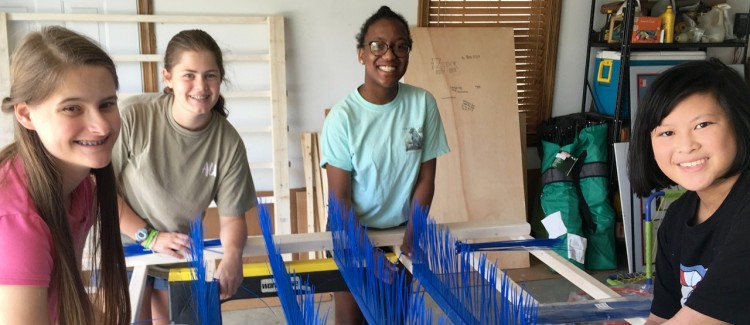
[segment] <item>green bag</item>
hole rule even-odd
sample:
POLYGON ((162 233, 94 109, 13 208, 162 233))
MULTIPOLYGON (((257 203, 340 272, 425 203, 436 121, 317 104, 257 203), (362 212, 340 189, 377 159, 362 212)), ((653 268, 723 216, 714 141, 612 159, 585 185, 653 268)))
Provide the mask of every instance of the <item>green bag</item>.
MULTIPOLYGON (((603 123, 591 124, 581 113, 555 119, 546 132, 542 132, 542 170, 540 203, 544 216, 559 211, 569 234, 574 234, 586 238, 585 251, 585 259, 583 264, 570 258, 567 247, 555 251, 579 267, 594 270, 615 269, 617 265, 614 237, 615 214, 608 198, 608 179, 607 124, 603 123)), ((532 227, 538 236, 547 231, 541 231, 540 219, 532 221, 532 227)), ((567 235, 563 235, 563 240, 567 241, 567 235)))

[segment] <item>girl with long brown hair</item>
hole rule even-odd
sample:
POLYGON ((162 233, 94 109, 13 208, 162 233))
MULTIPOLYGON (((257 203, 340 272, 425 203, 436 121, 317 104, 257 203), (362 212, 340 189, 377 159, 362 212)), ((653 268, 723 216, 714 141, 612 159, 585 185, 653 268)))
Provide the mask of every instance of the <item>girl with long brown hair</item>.
POLYGON ((128 324, 130 315, 125 264, 119 232, 115 177, 111 163, 111 152, 119 133, 120 123, 117 102, 118 79, 112 59, 90 39, 57 25, 27 34, 12 55, 10 96, 2 100, 2 111, 15 114, 15 141, 0 152, 0 269, 0 324, 128 324), (82 258, 90 258, 92 266, 99 272, 98 291, 89 298, 81 273, 82 258), (91 228, 92 246, 89 257, 82 257, 87 234, 91 228))

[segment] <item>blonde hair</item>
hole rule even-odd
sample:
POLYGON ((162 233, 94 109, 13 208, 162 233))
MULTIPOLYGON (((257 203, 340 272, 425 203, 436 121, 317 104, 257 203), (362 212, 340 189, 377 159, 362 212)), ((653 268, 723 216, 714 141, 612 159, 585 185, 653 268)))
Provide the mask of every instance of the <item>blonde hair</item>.
MULTIPOLYGON (((6 164, 17 158, 23 162, 28 181, 27 190, 39 214, 49 228, 52 236, 54 266, 52 278, 58 289, 58 323, 65 325, 91 324, 95 323, 93 305, 86 292, 76 258, 73 241, 62 197, 62 177, 52 157, 42 144, 36 132, 25 128, 15 121, 15 141, 0 152, 0 164, 6 164)), ((103 67, 110 73, 117 88, 119 85, 113 60, 93 41, 61 26, 51 26, 29 34, 24 38, 12 56, 10 96, 2 100, 2 111, 13 112, 15 104, 24 103, 32 104, 42 101, 52 94, 63 81, 64 73, 70 69, 85 66, 103 67)), ((103 318, 95 321, 108 325, 129 324, 130 306, 127 285, 127 278, 120 234, 116 195, 116 185, 113 169, 110 163, 106 168, 90 169, 96 184, 95 217, 91 233, 94 246, 91 253, 91 265, 97 267, 100 272, 98 287, 100 295, 95 295, 94 303, 105 312, 103 318)))

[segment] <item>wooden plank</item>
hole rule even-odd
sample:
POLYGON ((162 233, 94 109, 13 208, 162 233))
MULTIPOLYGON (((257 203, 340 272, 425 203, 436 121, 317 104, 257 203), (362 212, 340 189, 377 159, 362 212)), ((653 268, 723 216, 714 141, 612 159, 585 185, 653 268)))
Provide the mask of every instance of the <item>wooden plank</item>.
MULTIPOLYGON (((312 134, 306 132, 301 134, 301 145, 305 186, 306 216, 306 225, 307 233, 313 233, 320 230, 315 227, 316 223, 315 204, 314 174, 313 170, 318 167, 313 165, 312 148, 312 134)), ((315 258, 318 254, 314 253, 309 256, 309 258, 315 258)))
MULTIPOLYGON (((314 225, 314 220, 310 220, 307 208, 307 204, 306 189, 302 190, 296 190, 292 191, 294 199, 291 201, 296 203, 292 205, 297 207, 295 210, 293 207, 292 211, 296 216, 296 223, 298 231, 294 233, 311 233, 315 232, 314 228, 309 228, 310 224, 314 225)), ((303 252, 297 253, 296 260, 310 260, 316 258, 316 252, 303 252)))
POLYGON ((129 286, 129 294, 131 298, 131 319, 134 323, 137 322, 141 307, 142 298, 145 288, 148 273, 147 275, 148 265, 140 265, 134 267, 131 278, 129 286))
MULTIPOLYGON (((506 28, 429 28, 415 27, 411 31, 415 46, 410 55, 410 65, 405 76, 406 82, 426 89, 432 93, 437 100, 451 152, 438 158, 435 194, 430 214, 439 222, 454 222, 483 219, 521 223, 526 221, 523 179, 525 168, 522 163, 525 152, 521 147, 519 120, 517 105, 516 79, 513 40, 513 30, 506 28)), ((529 267, 528 254, 520 251, 497 258, 504 263, 501 267, 529 267)))
MULTIPOLYGON (((599 299, 616 298, 621 296, 610 288, 573 264, 553 251, 549 250, 529 250, 530 253, 582 290, 595 299, 599 299)), ((644 324, 646 319, 640 318, 630 318, 625 320, 632 324, 644 324)), ((516 239, 529 239, 534 238, 529 236, 521 236, 516 239)))
MULTIPOLYGON (((161 54, 111 54, 110 57, 116 62, 163 62, 164 56, 161 54)), ((227 54, 223 56, 224 62, 269 62, 271 57, 267 54, 227 54)))
POLYGON ((315 225, 314 192, 314 178, 315 180, 314 171, 315 167, 313 161, 313 151, 312 147, 313 143, 313 134, 309 133, 303 133, 301 136, 301 143, 304 175, 306 190, 306 196, 307 216, 308 222, 307 227, 308 233, 316 232, 315 225))
POLYGON ((275 202, 274 206, 275 234, 291 234, 291 223, 290 194, 288 177, 289 171, 289 164, 287 148, 288 144, 286 69, 285 43, 284 32, 284 18, 280 16, 269 16, 268 21, 270 46, 269 51, 271 60, 270 65, 272 123, 272 141, 273 149, 272 154, 274 166, 273 171, 273 187, 275 202))
POLYGON ((10 59, 8 31, 7 14, 3 12, 0 12, 0 99, 8 97, 10 94, 11 83, 10 85, 10 59))
POLYGON ((526 216, 530 215, 530 204, 528 196, 529 190, 529 185, 526 168, 527 164, 527 157, 526 153, 527 147, 526 126, 527 128, 526 120, 527 112, 519 112, 519 123, 521 146, 522 156, 521 154, 522 161, 522 165, 524 170, 522 174, 523 176, 523 187, 524 201, 526 204, 526 216))
MULTIPOLYGON (((320 167, 320 163, 315 167, 320 169, 321 184, 324 201, 325 220, 321 223, 321 227, 320 232, 326 229, 327 218, 328 214, 328 205, 330 193, 329 190, 327 173, 327 169, 320 167)), ((320 137, 320 133, 315 133, 315 148, 317 151, 319 162, 322 158, 321 143, 320 137)))
MULTIPOLYGON (((271 99, 271 91, 231 91, 229 92, 222 92, 222 97, 223 95, 226 99, 233 98, 250 98, 271 99)), ((140 95, 140 93, 135 94, 133 93, 119 93, 117 98, 121 100, 131 96, 140 95)))
MULTIPOLYGON (((479 220, 445 224, 451 229, 451 234, 459 240, 501 238, 514 238, 528 234, 531 230, 528 223, 502 223, 479 220)), ((274 235, 274 239, 282 254, 303 252, 332 250, 331 232, 314 232, 316 233, 296 234, 274 235)), ((403 240, 404 227, 385 230, 369 230, 369 236, 373 244, 378 247, 400 245, 403 240)), ((126 264, 130 267, 141 265, 166 265, 182 263, 186 261, 159 253, 126 258, 126 264)), ((248 236, 246 245, 243 251, 243 257, 266 256, 265 244, 261 235, 248 236)), ((205 250, 205 257, 207 261, 220 259, 223 254, 223 248, 214 248, 205 250)), ((84 270, 89 270, 90 266, 84 264, 84 270)))
POLYGON ((327 221, 328 211, 327 207, 328 199, 328 186, 326 170, 320 167, 320 162, 321 158, 319 133, 312 133, 312 151, 314 175, 316 202, 316 208, 317 218, 316 223, 317 227, 317 231, 324 231, 327 227, 327 221))
POLYGON ((59 13, 8 13, 8 21, 57 21, 80 22, 138 22, 161 23, 191 23, 198 24, 202 23, 227 24, 266 24, 271 16, 206 16, 168 15, 136 15, 114 14, 81 14, 59 13))
MULTIPOLYGON (((156 41, 154 23, 138 23, 139 28, 140 50, 142 54, 156 54, 156 41)), ((157 92, 158 90, 159 71, 155 62, 142 62, 141 64, 142 70, 143 90, 147 92, 157 92)), ((153 4, 152 0, 137 0, 138 14, 153 15, 153 4)))
POLYGON ((314 132, 311 136, 311 150, 312 166, 313 176, 314 200, 316 232, 325 230, 321 221, 321 216, 325 215, 324 210, 323 212, 324 201, 322 197, 323 193, 321 190, 322 185, 319 165, 320 163, 317 147, 317 138, 314 132))

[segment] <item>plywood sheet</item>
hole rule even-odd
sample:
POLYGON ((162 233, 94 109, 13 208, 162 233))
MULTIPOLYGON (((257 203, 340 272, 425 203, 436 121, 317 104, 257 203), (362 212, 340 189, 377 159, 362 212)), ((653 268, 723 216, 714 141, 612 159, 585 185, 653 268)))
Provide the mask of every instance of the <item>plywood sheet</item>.
POLYGON ((439 221, 452 222, 486 218, 509 221, 525 221, 522 154, 517 104, 513 33, 512 29, 495 28, 412 28, 414 44, 405 78, 406 82, 429 90, 436 98, 452 152, 438 159, 436 191, 431 212, 439 221))
MULTIPOLYGON (((406 82, 426 89, 432 93, 436 99, 445 128, 451 152, 439 158, 437 165, 436 189, 430 214, 440 222, 455 222, 486 219, 495 221, 499 224, 526 222, 526 212, 523 179, 524 171, 517 101, 513 30, 504 28, 417 28, 411 30, 414 46, 405 78, 406 82)), ((497 257, 502 267, 529 267, 528 253, 514 253, 497 257)))

